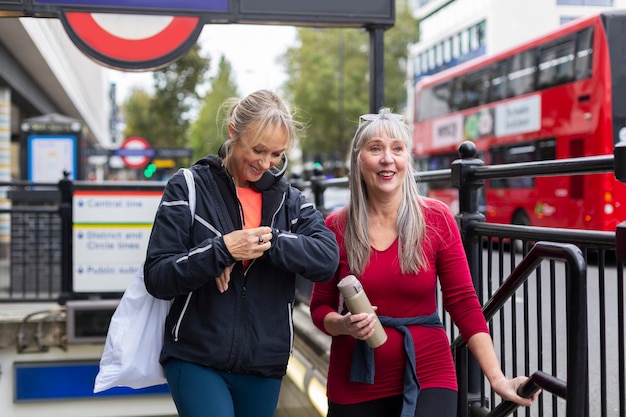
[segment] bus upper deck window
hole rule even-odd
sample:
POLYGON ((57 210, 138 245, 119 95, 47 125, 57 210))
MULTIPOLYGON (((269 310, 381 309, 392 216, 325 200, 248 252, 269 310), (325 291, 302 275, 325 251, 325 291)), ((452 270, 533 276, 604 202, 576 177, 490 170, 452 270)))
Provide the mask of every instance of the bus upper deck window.
POLYGON ((580 80, 588 78, 592 76, 593 41, 594 33, 593 26, 580 31, 577 35, 576 56, 574 65, 575 69, 575 79, 580 80))

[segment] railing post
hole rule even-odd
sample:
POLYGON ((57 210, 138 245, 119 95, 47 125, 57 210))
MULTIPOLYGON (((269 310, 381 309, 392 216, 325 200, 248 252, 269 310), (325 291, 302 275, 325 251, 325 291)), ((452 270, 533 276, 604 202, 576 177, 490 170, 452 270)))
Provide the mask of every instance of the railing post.
POLYGON ((69 172, 64 171, 64 178, 59 181, 59 187, 61 198, 59 210, 61 219, 61 254, 62 258, 61 263, 61 290, 59 298, 59 304, 64 305, 68 299, 70 299, 73 293, 73 198, 73 182, 69 178, 69 172))
POLYGON ((620 142, 615 145, 614 150, 614 169, 616 178, 623 183, 626 183, 626 142, 620 142))
MULTIPOLYGON (((456 217, 461 233, 474 286, 482 305, 482 298, 480 270, 480 259, 482 255, 482 243, 477 235, 472 233, 469 226, 473 221, 485 222, 485 217, 479 210, 479 193, 485 181, 473 178, 472 172, 475 167, 483 166, 484 162, 476 157, 476 145, 472 142, 463 142, 459 147, 459 154, 462 158, 451 162, 452 185, 459 189, 459 212, 456 217)), ((481 392, 481 385, 482 376, 480 368, 474 357, 468 351, 467 364, 467 384, 463 381, 459 380, 459 404, 458 417, 467 417, 468 410, 472 403, 478 402, 482 403, 481 392), (461 391, 464 386, 468 389, 465 393, 461 391)))
MULTIPOLYGON (((614 169, 616 178, 623 183, 626 183, 626 142, 620 142, 614 146, 614 169)), ((621 261, 626 261, 626 221, 619 223, 616 229, 616 258, 621 261)))
POLYGON ((623 262, 626 262, 626 221, 625 221, 618 224, 616 228, 616 233, 615 237, 616 241, 616 255, 617 259, 623 262))
POLYGON ((324 205, 325 205, 324 198, 324 191, 326 187, 324 183, 325 179, 323 168, 318 166, 314 166, 313 171, 313 175, 310 180, 311 184, 311 190, 313 194, 316 207, 320 211, 325 214, 324 205))

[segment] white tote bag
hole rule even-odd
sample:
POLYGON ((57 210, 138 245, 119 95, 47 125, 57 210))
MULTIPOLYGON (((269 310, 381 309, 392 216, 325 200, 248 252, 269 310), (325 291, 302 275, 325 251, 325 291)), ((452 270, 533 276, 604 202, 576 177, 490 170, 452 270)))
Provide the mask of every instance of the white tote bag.
MULTIPOLYGON (((97 393, 118 386, 123 386, 137 389, 164 384, 166 381, 159 358, 163 342, 165 319, 169 311, 172 301, 155 298, 148 293, 145 286, 143 270, 143 261, 125 291, 121 300, 112 317, 107 334, 104 349, 99 366, 99 371, 96 376, 93 393, 97 393)), ((189 192, 189 200, 192 222, 195 215, 195 202, 196 198, 195 183, 191 171, 183 169, 189 192)))

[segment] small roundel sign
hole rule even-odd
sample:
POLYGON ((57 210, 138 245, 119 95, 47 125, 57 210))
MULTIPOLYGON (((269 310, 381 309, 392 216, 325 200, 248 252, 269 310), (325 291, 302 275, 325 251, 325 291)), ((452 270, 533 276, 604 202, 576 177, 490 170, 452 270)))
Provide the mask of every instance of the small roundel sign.
POLYGON ((151 150, 150 145, 144 138, 137 136, 131 136, 123 142, 118 153, 125 165, 129 168, 141 168, 148 164, 152 158, 153 150, 151 150))

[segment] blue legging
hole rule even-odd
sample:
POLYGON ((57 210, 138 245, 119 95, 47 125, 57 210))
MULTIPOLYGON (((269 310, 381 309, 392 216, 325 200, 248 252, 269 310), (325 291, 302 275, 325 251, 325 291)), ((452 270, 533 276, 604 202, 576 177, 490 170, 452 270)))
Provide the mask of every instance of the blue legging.
POLYGON ((179 360, 169 360, 164 367, 169 387, 180 417, 275 417, 281 383, 280 379, 262 377, 253 375, 233 374, 179 360))

